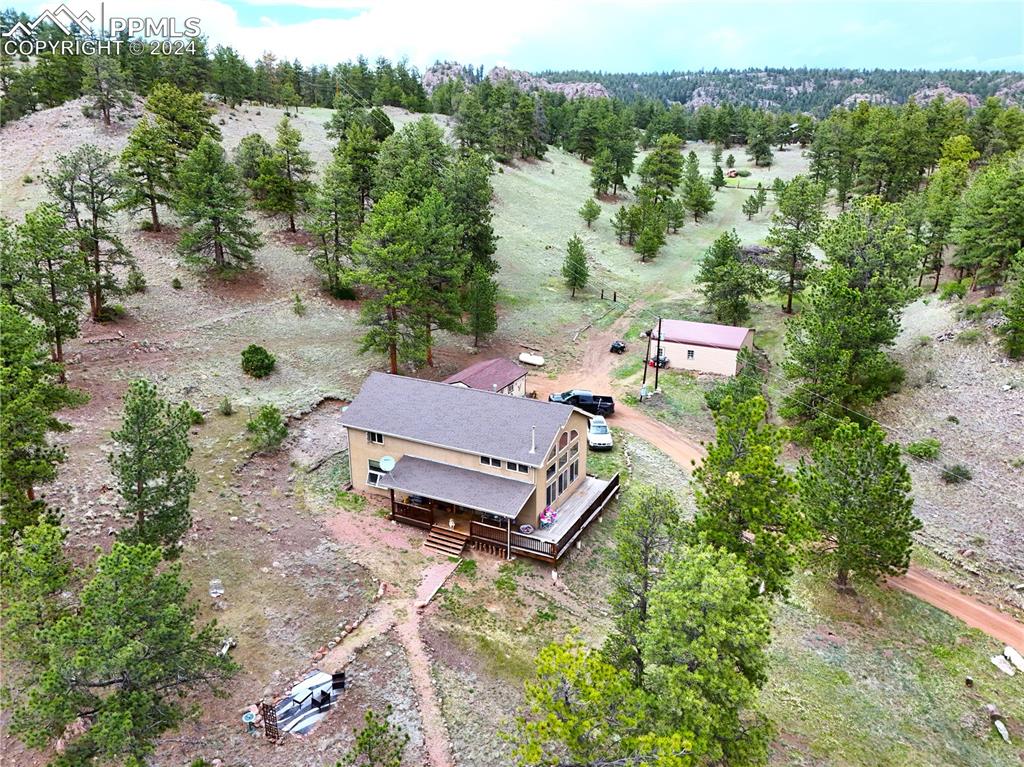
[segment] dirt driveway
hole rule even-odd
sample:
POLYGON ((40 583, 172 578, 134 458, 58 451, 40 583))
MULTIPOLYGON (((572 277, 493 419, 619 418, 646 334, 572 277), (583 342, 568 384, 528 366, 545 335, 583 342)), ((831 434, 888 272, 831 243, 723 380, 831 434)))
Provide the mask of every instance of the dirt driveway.
MULTIPOLYGON (((973 598, 924 568, 912 565, 904 577, 889 579, 889 585, 906 592, 954 616, 1000 641, 1024 650, 1024 624, 973 598)), ((537 396, 545 399, 551 393, 579 387, 601 393, 612 390, 611 375, 616 358, 608 350, 611 342, 622 335, 639 308, 634 304, 609 329, 589 331, 581 360, 577 368, 565 371, 554 379, 538 379, 536 384, 537 396)), ((705 452, 699 441, 621 402, 617 402, 615 413, 610 419, 610 423, 655 445, 687 472, 691 472, 696 462, 702 459, 705 452)))

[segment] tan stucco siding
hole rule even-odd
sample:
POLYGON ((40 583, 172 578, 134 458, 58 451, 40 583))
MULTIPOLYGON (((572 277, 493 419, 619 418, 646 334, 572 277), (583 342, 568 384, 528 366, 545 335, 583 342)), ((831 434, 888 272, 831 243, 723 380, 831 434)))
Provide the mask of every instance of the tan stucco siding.
MULTIPOLYGON (((676 369, 690 370, 698 372, 730 376, 736 375, 738 364, 738 350, 717 348, 690 344, 662 341, 661 346, 662 351, 669 360, 669 368, 676 369)), ((749 331, 741 346, 752 350, 753 342, 753 331, 749 331)), ((655 346, 652 342, 651 356, 655 356, 655 346)))
MULTIPOLYGON (((504 394, 523 397, 526 395, 526 376, 524 375, 511 384, 497 392, 504 394)), ((451 385, 462 388, 471 388, 461 382, 456 382, 451 385)))

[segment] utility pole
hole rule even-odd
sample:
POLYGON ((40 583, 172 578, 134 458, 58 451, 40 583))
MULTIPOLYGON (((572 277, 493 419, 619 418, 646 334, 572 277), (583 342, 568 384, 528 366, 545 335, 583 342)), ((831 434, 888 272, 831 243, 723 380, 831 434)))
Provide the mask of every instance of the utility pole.
POLYGON ((659 315, 658 322, 658 331, 657 347, 655 362, 655 392, 659 392, 659 386, 658 386, 660 366, 661 356, 662 319, 659 315))
POLYGON ((647 333, 647 343, 645 355, 642 385, 642 391, 646 384, 647 373, 650 361, 650 356, 651 334, 652 331, 647 333))

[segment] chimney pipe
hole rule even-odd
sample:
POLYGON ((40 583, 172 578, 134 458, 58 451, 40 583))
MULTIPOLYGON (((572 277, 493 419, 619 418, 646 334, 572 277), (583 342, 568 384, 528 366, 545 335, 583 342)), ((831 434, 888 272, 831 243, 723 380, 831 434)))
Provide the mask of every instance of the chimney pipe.
POLYGON ((536 427, 535 425, 531 427, 531 443, 530 454, 536 454, 536 427))

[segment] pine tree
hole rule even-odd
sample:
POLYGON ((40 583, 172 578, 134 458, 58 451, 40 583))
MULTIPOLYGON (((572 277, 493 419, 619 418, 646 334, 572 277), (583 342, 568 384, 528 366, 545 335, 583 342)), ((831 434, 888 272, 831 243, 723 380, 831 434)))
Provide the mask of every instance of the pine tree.
POLYGON ((671 197, 664 202, 663 207, 663 212, 665 217, 667 230, 676 233, 685 224, 686 209, 682 202, 677 197, 671 197))
POLYGON ((445 169, 441 180, 440 189, 449 208, 451 219, 457 230, 459 248, 470 255, 470 262, 467 266, 467 277, 477 265, 482 266, 490 275, 497 272, 499 266, 493 258, 496 248, 496 238, 493 231, 491 204, 493 193, 490 178, 493 166, 489 160, 478 152, 466 151, 445 169))
POLYGON ((433 366, 433 331, 439 329, 454 332, 462 332, 462 287, 464 278, 471 264, 470 255, 459 246, 458 230, 452 219, 451 213, 440 192, 434 188, 428 192, 416 210, 416 215, 420 218, 423 235, 423 254, 425 265, 422 294, 419 302, 418 311, 423 321, 425 334, 425 361, 428 366, 433 366))
POLYGON ((427 345, 424 326, 418 312, 427 272, 424 254, 426 234, 423 230, 423 220, 414 206, 400 192, 390 192, 377 202, 353 243, 353 250, 358 258, 360 280, 372 290, 371 296, 362 303, 361 322, 369 328, 362 338, 361 351, 380 351, 388 355, 390 372, 397 374, 399 361, 423 361, 427 345))
POLYGON ((309 201, 309 216, 306 226, 316 239, 317 245, 311 256, 311 261, 324 278, 324 286, 331 295, 340 297, 342 286, 348 284, 345 275, 353 268, 351 244, 359 225, 361 203, 350 166, 341 155, 335 155, 324 171, 321 184, 315 187, 309 201))
POLYGON ((750 195, 744 202, 742 206, 742 212, 747 216, 748 220, 752 220, 752 218, 760 209, 758 199, 756 195, 750 195))
POLYGON ((406 197, 412 205, 418 204, 430 188, 439 185, 443 173, 450 161, 452 150, 446 142, 443 131, 430 117, 423 117, 418 120, 407 124, 400 130, 387 138, 381 146, 373 176, 375 198, 386 196, 389 192, 396 191, 406 197))
POLYGON ((60 367, 51 361, 45 342, 43 330, 6 301, 0 301, 0 324, 4 328, 0 338, 0 461, 4 469, 0 476, 0 506, 3 512, 0 524, 0 546, 6 546, 13 537, 45 515, 51 518, 55 517, 36 496, 36 488, 55 479, 57 465, 65 459, 65 449, 50 443, 48 434, 68 431, 71 427, 56 418, 55 414, 63 409, 85 403, 87 397, 59 383, 60 367))
POLYGON ((773 155, 768 135, 768 128, 763 122, 757 126, 752 134, 748 137, 747 152, 757 167, 769 167, 772 163, 773 155))
POLYGON ((193 451, 189 443, 192 409, 187 402, 175 407, 158 396, 155 386, 144 380, 135 380, 125 394, 121 428, 112 434, 116 447, 109 460, 118 491, 124 501, 120 512, 133 521, 133 525, 120 535, 128 543, 142 543, 161 548, 166 558, 176 558, 181 550, 180 541, 191 525, 190 498, 197 485, 197 474, 186 465, 193 451))
POLYGON ((491 275, 484 267, 477 265, 473 269, 469 282, 466 297, 467 329, 474 339, 474 347, 496 330, 498 320, 496 306, 498 287, 491 275))
POLYGON ((106 319, 105 303, 106 293, 119 293, 118 271, 135 266, 135 260, 114 230, 115 213, 123 194, 122 180, 114 166, 114 157, 92 145, 85 144, 66 155, 57 155, 55 170, 45 172, 45 182, 50 193, 58 203, 70 228, 75 232, 82 255, 91 272, 88 290, 92 318, 97 321, 106 319))
POLYGON ((713 163, 717 166, 721 164, 722 160, 723 153, 723 149, 722 144, 716 143, 713 145, 711 157, 713 163))
POLYGON ((726 167, 732 169, 735 165, 735 159, 734 155, 730 153, 726 158, 726 167))
POLYGON ((253 133, 243 137, 232 153, 232 161, 235 166, 242 181, 249 189, 255 199, 259 198, 261 191, 258 187, 257 180, 260 175, 260 166, 262 161, 272 157, 274 153, 272 145, 259 134, 253 133))
POLYGON ((152 232, 162 231, 157 206, 170 204, 172 180, 170 169, 170 151, 163 134, 147 117, 143 117, 128 136, 127 144, 120 157, 120 169, 125 178, 124 195, 119 203, 121 207, 133 212, 149 209, 152 232))
POLYGON ((215 49, 210 66, 210 85, 213 92, 221 96, 224 103, 233 108, 242 102, 249 92, 251 87, 252 71, 244 59, 232 48, 218 45, 215 49))
POLYGON ((683 203, 693 216, 695 222, 699 222, 700 218, 709 213, 714 207, 715 203, 711 187, 700 174, 696 153, 690 152, 687 158, 681 195, 683 203))
POLYGON ((591 228, 592 223, 598 218, 601 212, 600 206, 591 198, 587 198, 583 205, 579 210, 579 214, 587 224, 587 229, 591 228))
POLYGON ((491 149, 491 139, 492 133, 490 117, 485 110, 478 94, 478 89, 473 88, 461 100, 456 115, 455 125, 453 129, 454 136, 463 149, 472 149, 485 152, 491 149))
POLYGON ((673 493, 648 485, 630 486, 622 502, 614 529, 614 547, 610 558, 611 590, 608 599, 616 625, 605 642, 604 653, 617 667, 629 670, 637 687, 643 684, 645 672, 643 650, 652 591, 663 569, 666 560, 681 538, 682 511, 673 493))
POLYGON ((661 224, 656 225, 652 223, 647 225, 640 231, 636 241, 635 249, 641 257, 641 261, 645 262, 657 256, 665 241, 664 228, 661 224))
POLYGON ((752 596, 762 593, 770 597, 787 593, 787 582, 792 571, 799 541, 803 536, 802 523, 794 503, 794 483, 779 462, 784 440, 779 430, 767 421, 767 404, 760 395, 739 403, 727 397, 715 412, 716 438, 707 448, 707 455, 694 473, 697 512, 693 523, 693 534, 708 543, 732 552, 745 564, 750 577, 752 596))
POLYGON ((171 174, 176 174, 179 164, 198 147, 205 136, 217 141, 221 138, 219 130, 211 121, 213 110, 206 105, 202 93, 186 93, 171 83, 163 82, 153 86, 146 101, 146 110, 153 115, 154 123, 168 152, 167 160, 171 174))
POLYGON ((212 263, 217 270, 244 266, 252 260, 253 252, 263 244, 250 219, 245 214, 245 197, 234 166, 227 162, 224 150, 212 138, 204 137, 197 148, 191 153, 179 169, 173 207, 182 222, 183 231, 177 248, 185 257, 206 262, 212 253, 212 263))
POLYGON ((389 721, 392 711, 391 705, 388 704, 383 715, 377 715, 371 710, 366 710, 364 727, 356 733, 353 745, 336 767, 401 767, 405 750, 409 737, 401 726, 389 721))
POLYGON ((725 185, 726 181, 721 166, 716 164, 712 175, 711 184, 717 192, 719 190, 725 185))
POLYGON ((327 136, 336 142, 343 142, 346 138, 348 130, 361 114, 361 110, 356 101, 346 90, 339 90, 333 98, 332 111, 331 116, 325 125, 325 131, 327 136))
POLYGON ((717 321, 732 325, 740 325, 750 318, 749 299, 760 297, 768 285, 760 266, 741 260, 740 239, 733 230, 719 236, 704 255, 694 280, 717 321))
POLYGON ((304 207, 310 188, 309 177, 313 170, 313 162, 308 152, 301 147, 301 133, 291 125, 288 117, 284 117, 277 126, 277 136, 273 154, 260 160, 257 178, 252 182, 257 199, 257 207, 270 213, 288 215, 289 231, 296 232, 295 217, 304 207))
POLYGON ((111 126, 111 114, 115 109, 125 110, 132 105, 132 95, 126 86, 124 77, 115 58, 100 54, 95 54, 85 58, 86 63, 83 84, 84 93, 89 99, 89 106, 102 115, 105 125, 111 126))
MULTIPOLYGON (((45 568, 52 574, 41 587, 52 592, 44 597, 52 605, 35 631, 47 641, 24 650, 16 646, 17 684, 11 686, 10 731, 32 749, 53 746, 70 725, 80 721, 83 731, 68 741, 60 760, 68 764, 147 763, 162 734, 187 717, 186 694, 199 689, 216 691, 238 668, 220 649, 225 637, 215 624, 197 625, 199 606, 189 600, 189 584, 181 579, 180 566, 163 567, 159 549, 145 545, 130 546, 117 541, 110 552, 100 556, 94 567, 77 575, 85 583, 71 594, 59 593, 70 567, 55 543, 59 533, 45 529, 51 563, 45 568)), ((5 603, 5 614, 24 614, 26 602, 37 598, 38 588, 16 589, 5 603)), ((16 554, 18 569, 24 571, 29 564, 39 567, 38 556, 23 549, 16 554)), ((44 536, 37 534, 29 542, 35 544, 44 536)))
POLYGON ((904 574, 910 562, 913 533, 921 528, 921 522, 914 516, 910 475, 900 458, 900 446, 885 441, 885 433, 874 423, 865 428, 846 420, 836 428, 828 441, 817 440, 811 454, 813 464, 802 460, 797 476, 800 502, 808 518, 823 540, 824 547, 814 549, 835 575, 837 587, 847 588, 851 573, 872 581, 884 576, 904 574))
POLYGON ((767 204, 767 190, 760 181, 758 182, 756 188, 756 198, 759 212, 765 208, 767 204))
POLYGON ((571 289, 571 297, 575 297, 576 289, 583 289, 587 284, 589 273, 585 250, 579 236, 575 235, 568 241, 566 255, 562 268, 562 274, 565 279, 567 287, 571 289))
MULTIPOLYGON (((79 317, 83 308, 85 291, 90 282, 90 273, 75 245, 75 235, 66 229, 64 219, 56 205, 45 202, 26 214, 24 223, 17 228, 13 243, 13 257, 4 261, 2 281, 9 291, 8 298, 29 315, 36 318, 45 330, 53 361, 62 365, 64 360, 64 342, 77 336, 79 331, 79 317)), ((62 382, 64 373, 62 367, 59 375, 62 382)))
POLYGON ((612 219, 612 223, 613 229, 618 239, 619 244, 623 244, 624 239, 631 232, 630 221, 630 215, 627 206, 621 205, 616 211, 612 219))
POLYGON ((657 144, 639 166, 639 173, 642 185, 650 188, 653 192, 655 203, 659 203, 671 196, 682 179, 683 159, 681 152, 682 140, 673 134, 667 134, 660 137, 657 144))
MULTIPOLYGON (((360 194, 361 202, 361 210, 365 211, 369 206, 371 197, 374 192, 374 177, 380 145, 371 127, 357 122, 349 128, 346 141, 339 145, 339 150, 352 169, 353 177, 360 194)), ((360 215, 360 222, 364 220, 365 212, 360 215)))
POLYGON ((1017 262, 1011 275, 1016 283, 1007 296, 1004 312, 1007 321, 999 327, 998 331, 1003 338, 1003 345, 1007 356, 1018 359, 1024 356, 1024 250, 1017 255, 1017 262))
POLYGON ((616 173, 615 161, 610 150, 604 148, 595 156, 591 169, 591 180, 590 184, 596 197, 606 194, 613 183, 616 173))
POLYGON ((813 261, 809 249, 817 239, 825 218, 823 209, 825 193, 824 187, 799 174, 786 185, 778 200, 778 209, 772 219, 772 224, 766 242, 775 249, 769 258, 769 267, 780 275, 778 290, 785 300, 784 311, 789 314, 793 314, 793 297, 803 291, 805 279, 813 261))

